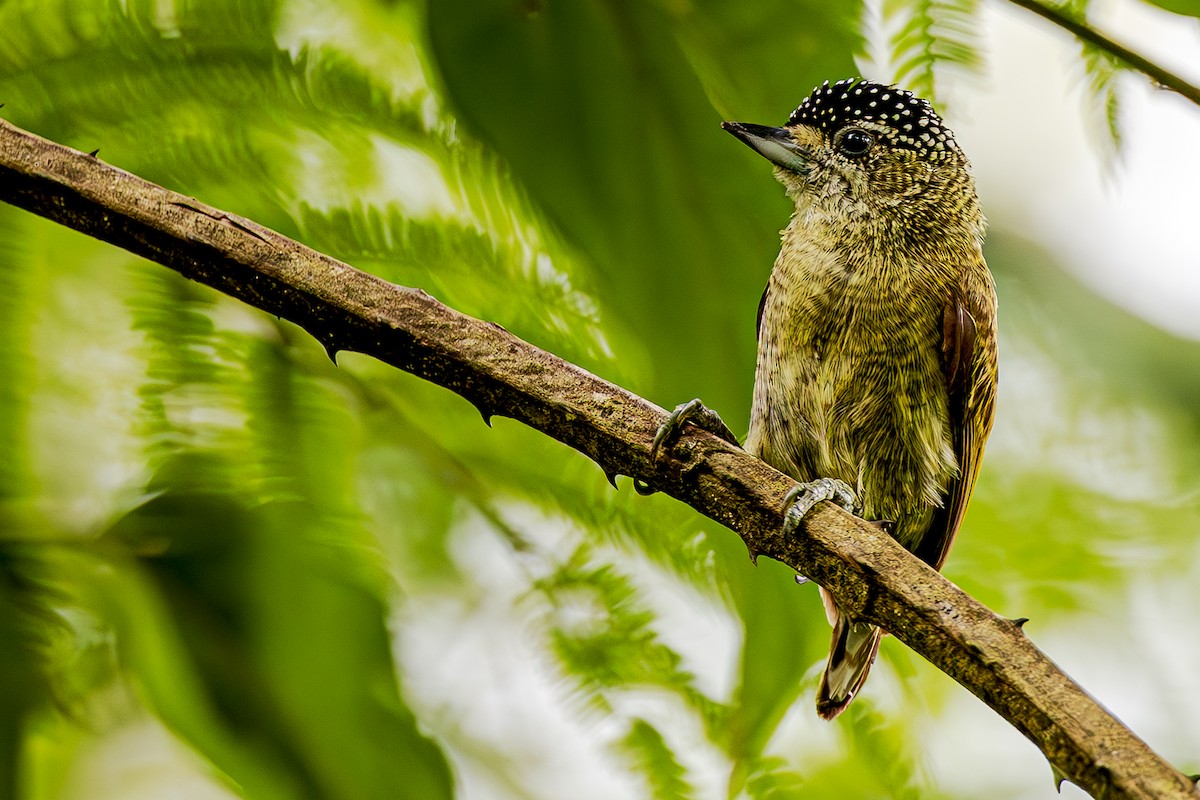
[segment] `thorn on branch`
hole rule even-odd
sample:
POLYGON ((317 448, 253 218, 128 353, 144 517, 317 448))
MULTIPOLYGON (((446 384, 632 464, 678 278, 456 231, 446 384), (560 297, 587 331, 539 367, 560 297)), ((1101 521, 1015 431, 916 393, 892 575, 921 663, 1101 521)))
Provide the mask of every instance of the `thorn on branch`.
POLYGON ((1024 625, 1029 621, 1029 618, 1021 617, 1010 620, 1013 625, 1019 629, 1023 629, 1024 625))
POLYGON ((100 148, 96 148, 88 153, 89 156, 94 158, 97 157, 100 150, 100 148))
POLYGON ((1051 763, 1052 776, 1054 780, 1056 792, 1061 794, 1061 787, 1064 782, 1069 782, 1069 780, 1065 774, 1058 767, 1051 763))

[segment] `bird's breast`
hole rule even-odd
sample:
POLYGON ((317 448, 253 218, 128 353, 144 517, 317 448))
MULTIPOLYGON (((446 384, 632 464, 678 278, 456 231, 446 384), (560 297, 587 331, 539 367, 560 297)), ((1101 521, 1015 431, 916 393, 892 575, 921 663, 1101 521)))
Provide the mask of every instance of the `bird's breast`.
POLYGON ((946 386, 941 364, 941 301, 910 275, 896 277, 884 269, 857 269, 826 254, 805 253, 801 269, 785 262, 786 248, 769 284, 761 319, 753 412, 747 449, 800 480, 834 476, 856 488, 867 515, 897 521, 902 540, 905 527, 920 528, 941 501, 957 467, 951 444, 946 386))

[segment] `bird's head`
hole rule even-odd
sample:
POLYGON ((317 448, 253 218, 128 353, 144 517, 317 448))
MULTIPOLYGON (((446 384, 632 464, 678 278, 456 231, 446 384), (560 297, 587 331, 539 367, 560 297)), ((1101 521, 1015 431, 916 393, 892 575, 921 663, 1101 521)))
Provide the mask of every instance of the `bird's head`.
POLYGON ((977 214, 977 202, 967 160, 950 132, 928 102, 907 91, 863 80, 850 79, 818 86, 796 109, 782 128, 727 121, 721 126, 775 165, 775 174, 798 206, 851 217, 891 215, 910 219, 951 214, 977 214))

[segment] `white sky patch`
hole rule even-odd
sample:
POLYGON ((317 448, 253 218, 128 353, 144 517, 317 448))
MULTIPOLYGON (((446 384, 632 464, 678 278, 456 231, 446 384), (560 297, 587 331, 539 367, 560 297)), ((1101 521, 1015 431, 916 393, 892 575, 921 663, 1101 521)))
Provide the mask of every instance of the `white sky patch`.
POLYGON ((618 563, 639 589, 639 599, 655 611, 651 625, 663 643, 680 655, 683 669, 694 674, 696 688, 712 699, 726 703, 731 701, 739 679, 739 657, 743 634, 741 625, 732 612, 715 599, 642 557, 609 549, 605 556, 618 563))
MULTIPOLYGON (((636 777, 612 767, 607 743, 621 736, 627 722, 615 716, 581 712, 580 700, 569 680, 563 678, 546 648, 539 609, 527 600, 531 568, 536 575, 545 566, 536 555, 519 561, 484 520, 476 517, 463 522, 454 535, 454 553, 472 584, 442 593, 409 592, 395 620, 397 657, 404 674, 406 694, 422 718, 429 721, 435 732, 449 729, 454 746, 450 751, 459 781, 457 795, 465 800, 546 800, 563 797, 612 800, 638 797, 636 777)), ((520 515, 515 505, 506 507, 506 516, 527 516, 530 531, 544 541, 557 531, 533 508, 520 515)))
POLYGON ((61 793, 55 795, 63 800, 235 800, 239 796, 222 786, 210 767, 154 719, 139 717, 106 736, 85 742, 77 759, 68 766, 61 793))
POLYGON ((297 56, 307 48, 317 46, 331 46, 348 53, 359 50, 360 21, 357 14, 348 13, 344 5, 334 4, 321 0, 292 0, 281 6, 276 32, 276 39, 279 45, 293 56, 297 56))
MULTIPOLYGON (((1200 731, 1193 722, 1200 717, 1200 643, 1194 635, 1194 587, 1199 571, 1194 567, 1175 576, 1130 584, 1127 597, 1113 604, 1113 613, 1102 615, 1074 615, 1054 629, 1038 629, 1036 620, 1027 627, 1038 645, 1070 675, 1169 761, 1187 767, 1200 745, 1200 731)), ((945 712, 929 722, 932 728, 920 735, 927 741, 954 742, 954 747, 936 746, 926 750, 936 783, 947 797, 978 797, 982 786, 988 796, 1028 800, 1054 797, 1049 767, 1043 755, 986 706, 962 690, 949 697, 945 712)), ((1073 784, 1063 784, 1062 798, 1084 798, 1088 795, 1073 784)))
POLYGON ((329 139, 314 131, 301 129, 295 132, 296 173, 294 177, 295 197, 316 210, 327 213, 335 209, 368 206, 383 208, 398 206, 405 216, 416 219, 447 218, 465 218, 467 213, 447 182, 441 168, 433 158, 417 149, 403 145, 381 134, 370 134, 362 138, 367 150, 351 155, 329 139))
POLYGON ((381 196, 377 199, 365 196, 364 201, 383 204, 387 198, 394 198, 412 217, 465 217, 465 212, 453 196, 440 167, 431 157, 415 149, 406 147, 386 137, 377 134, 370 137, 379 171, 381 196))
POLYGON ((1087 490, 1101 492, 1121 502, 1169 502, 1177 500, 1185 490, 1177 480, 1176 464, 1163 458, 1171 449, 1171 430, 1154 410, 1111 399, 1104 392, 1090 392, 1086 376, 1068 376, 1035 345, 1011 336, 1004 338, 1003 378, 999 385, 997 423, 988 445, 988 458, 1007 466, 992 475, 1017 477, 1046 470, 1069 479, 1087 490))
POLYGON ((179 38, 182 34, 179 24, 179 15, 176 0, 156 0, 154 7, 154 26, 164 38, 179 38))

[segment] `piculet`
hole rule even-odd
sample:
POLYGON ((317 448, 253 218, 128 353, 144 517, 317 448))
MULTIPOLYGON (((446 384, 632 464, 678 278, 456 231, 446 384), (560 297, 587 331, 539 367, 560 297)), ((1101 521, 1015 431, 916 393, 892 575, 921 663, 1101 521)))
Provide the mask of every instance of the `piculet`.
MULTIPOLYGON (((745 449, 801 483, 788 499, 784 534, 798 536, 802 517, 818 502, 829 499, 879 524, 913 554, 940 570, 963 519, 993 421, 997 379, 996 294, 982 251, 985 224, 967 158, 930 104, 906 90, 853 78, 817 87, 781 128, 728 121, 722 126, 774 165, 774 173, 795 206, 759 308, 757 361, 751 419, 745 449)), ((824 589, 820 591, 834 633, 816 699, 818 715, 830 720, 843 712, 862 687, 879 648, 882 629, 847 615, 824 589)), ((718 416, 696 400, 679 406, 657 433, 653 453, 687 421, 737 442, 718 416)))

